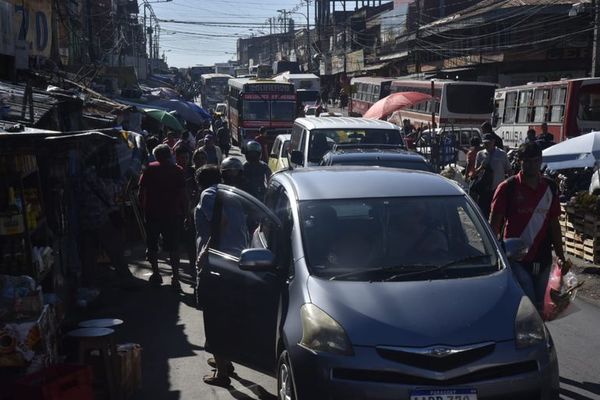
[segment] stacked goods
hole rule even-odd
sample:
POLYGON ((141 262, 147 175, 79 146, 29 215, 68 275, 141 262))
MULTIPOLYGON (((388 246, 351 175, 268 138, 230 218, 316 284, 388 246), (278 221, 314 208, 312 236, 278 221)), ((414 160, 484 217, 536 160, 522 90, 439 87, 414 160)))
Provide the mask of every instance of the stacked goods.
POLYGON ((566 252, 594 264, 600 264, 600 206, 599 197, 585 192, 580 192, 573 197, 569 202, 561 206, 562 212, 560 223, 562 228, 566 252))

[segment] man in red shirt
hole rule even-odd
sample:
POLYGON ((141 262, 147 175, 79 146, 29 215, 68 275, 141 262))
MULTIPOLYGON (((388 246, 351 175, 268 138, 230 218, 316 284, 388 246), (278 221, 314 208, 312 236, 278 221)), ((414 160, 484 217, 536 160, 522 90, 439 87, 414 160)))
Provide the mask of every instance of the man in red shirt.
POLYGON ((496 190, 493 198, 490 221, 493 230, 499 237, 504 227, 504 239, 513 238, 521 238, 528 247, 527 255, 512 267, 515 274, 525 293, 538 307, 543 303, 544 295, 552 263, 552 248, 563 265, 563 274, 567 271, 568 267, 565 263, 565 258, 562 245, 562 235, 559 223, 560 207, 556 186, 554 182, 542 176, 540 170, 542 159, 542 153, 540 147, 534 143, 527 143, 520 146, 518 152, 521 170, 518 174, 502 182, 496 190))
POLYGON ((264 126, 259 129, 259 133, 254 140, 260 144, 262 148, 261 159, 263 162, 268 163, 269 159, 268 155, 270 150, 269 147, 272 143, 270 143, 270 141, 267 135, 267 130, 264 126))
POLYGON ((139 199, 145 217, 148 253, 148 258, 151 264, 153 272, 149 282, 160 287, 162 279, 159 273, 157 256, 159 236, 162 234, 166 248, 169 252, 170 262, 173 273, 171 287, 176 291, 180 291, 179 274, 179 236, 183 228, 184 219, 188 218, 189 210, 186 193, 186 184, 182 168, 176 165, 173 159, 171 151, 168 145, 164 144, 156 147, 153 152, 157 161, 150 163, 139 179, 139 199))

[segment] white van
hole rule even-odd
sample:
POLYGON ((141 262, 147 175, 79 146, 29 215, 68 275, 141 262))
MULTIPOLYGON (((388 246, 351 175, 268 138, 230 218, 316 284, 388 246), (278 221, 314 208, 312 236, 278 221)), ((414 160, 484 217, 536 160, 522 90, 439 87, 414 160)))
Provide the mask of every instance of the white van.
POLYGON ((364 118, 342 117, 307 117, 296 119, 292 129, 290 149, 291 162, 294 167, 311 166, 319 165, 323 156, 337 144, 350 144, 368 147, 375 147, 379 145, 394 145, 403 146, 400 127, 385 121, 364 118))

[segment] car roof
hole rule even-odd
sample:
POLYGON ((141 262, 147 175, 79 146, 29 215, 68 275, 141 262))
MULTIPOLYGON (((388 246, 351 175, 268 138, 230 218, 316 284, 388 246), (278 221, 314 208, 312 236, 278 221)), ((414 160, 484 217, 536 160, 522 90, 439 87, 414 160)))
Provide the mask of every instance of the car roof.
POLYGON ((291 134, 278 134, 275 140, 278 140, 282 142, 289 141, 291 140, 291 134))
POLYGON ((391 168, 352 166, 313 167, 282 171, 275 174, 272 179, 279 180, 287 180, 293 188, 298 200, 352 199, 363 198, 407 197, 434 196, 461 196, 465 194, 456 184, 440 175, 426 172, 391 168))
POLYGON ((425 158, 420 154, 402 149, 382 148, 345 148, 341 147, 331 151, 323 157, 330 157, 333 162, 349 159, 354 160, 368 160, 372 159, 391 160, 402 160, 414 162, 426 162, 425 158))
POLYGON ((295 123, 301 125, 309 130, 316 129, 389 129, 400 130, 400 127, 389 122, 373 119, 350 117, 305 117, 296 119, 295 123))

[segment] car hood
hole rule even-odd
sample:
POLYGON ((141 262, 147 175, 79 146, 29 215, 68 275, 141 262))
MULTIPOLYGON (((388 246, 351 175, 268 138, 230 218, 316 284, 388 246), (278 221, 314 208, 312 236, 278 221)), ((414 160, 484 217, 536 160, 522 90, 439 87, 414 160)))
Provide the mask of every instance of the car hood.
POLYGON ((374 346, 380 345, 421 347, 435 345, 461 345, 491 341, 514 340, 514 321, 522 292, 513 279, 510 270, 505 269, 491 275, 460 279, 402 282, 375 282, 331 281, 311 276, 308 280, 308 289, 311 302, 320 308, 342 325, 353 345, 374 346))

